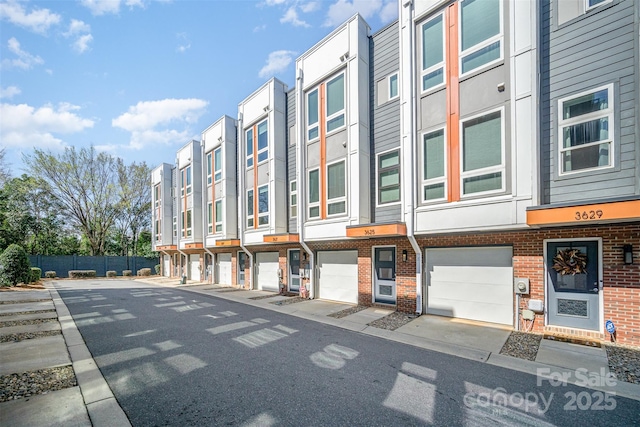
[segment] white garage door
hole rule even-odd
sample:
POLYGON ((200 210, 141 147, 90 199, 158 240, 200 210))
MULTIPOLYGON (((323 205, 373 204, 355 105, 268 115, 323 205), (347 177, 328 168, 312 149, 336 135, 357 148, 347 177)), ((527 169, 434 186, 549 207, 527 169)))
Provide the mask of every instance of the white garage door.
POLYGON ((168 255, 164 255, 163 260, 163 276, 168 277, 170 276, 170 256, 168 255))
POLYGON ((318 297, 324 299, 357 304, 358 300, 358 251, 320 251, 318 254, 318 297))
POLYGON ((217 276, 219 284, 230 285, 232 284, 232 257, 230 253, 223 253, 217 254, 218 264, 218 276, 217 276))
POLYGON ((257 289, 273 291, 279 292, 279 280, 278 276, 279 260, 278 252, 264 252, 256 254, 256 277, 257 289))
POLYGON ((193 280, 200 281, 200 258, 199 254, 191 254, 190 256, 189 254, 190 264, 190 280, 193 280))
POLYGON ((427 285, 426 296, 427 305, 426 310, 428 314, 433 314, 509 325, 513 324, 513 286, 512 248, 500 247, 475 247, 468 248, 426 249, 426 281, 427 285))

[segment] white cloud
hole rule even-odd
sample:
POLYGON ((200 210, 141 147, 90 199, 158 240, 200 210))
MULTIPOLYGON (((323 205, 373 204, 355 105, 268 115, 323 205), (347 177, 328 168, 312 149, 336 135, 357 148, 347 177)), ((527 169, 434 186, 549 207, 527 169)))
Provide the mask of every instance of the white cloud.
POLYGON ((61 20, 61 16, 52 12, 48 9, 41 9, 35 8, 28 14, 22 4, 13 0, 0 3, 0 19, 4 19, 16 25, 24 27, 34 32, 42 34, 46 33, 51 26, 58 24, 61 20))
POLYGON ((75 51, 81 54, 89 50, 90 50, 89 44, 93 41, 93 36, 90 34, 85 34, 76 39, 72 46, 75 51))
POLYGON ((191 45, 190 41, 188 37, 187 33, 181 32, 183 33, 177 33, 176 36, 180 42, 180 43, 176 50, 180 53, 184 53, 186 50, 190 49, 191 45))
POLYGON ((31 69, 35 65, 40 65, 44 63, 43 59, 37 55, 33 55, 21 49, 20 44, 16 38, 14 36, 7 41, 8 49, 18 57, 13 59, 4 58, 1 64, 3 68, 20 68, 26 70, 31 69))
POLYGON ((341 24, 356 13, 359 13, 365 20, 370 18, 379 13, 382 7, 382 0, 352 0, 351 2, 348 0, 338 0, 330 6, 327 13, 327 17, 323 25, 327 27, 333 27, 341 24))
POLYGON ((266 30, 267 26, 266 24, 264 24, 254 27, 253 31, 254 33, 266 30))
POLYGON ((56 149, 62 149, 66 144, 54 134, 70 134, 80 132, 87 128, 91 128, 95 124, 92 120, 83 118, 72 111, 80 110, 77 106, 67 103, 62 103, 55 107, 48 105, 36 108, 26 104, 11 104, 1 103, 0 108, 0 138, 6 146, 22 148, 27 147, 34 147, 56 149))
POLYGON ((74 35, 81 34, 90 33, 91 31, 90 25, 89 25, 84 22, 80 20, 72 19, 69 25, 69 30, 63 34, 66 38, 74 35))
POLYGON ((300 5, 300 10, 305 13, 308 13, 316 11, 320 9, 320 3, 316 1, 311 1, 311 2, 304 4, 300 5))
POLYGON ((286 2, 286 0, 266 0, 265 2, 267 6, 271 6, 278 5, 282 4, 286 2))
POLYGON ((20 94, 22 92, 21 91, 18 87, 14 86, 9 86, 5 88, 4 87, 0 87, 0 98, 5 98, 9 99, 16 95, 20 94))
POLYGON ((150 146, 156 146, 160 144, 166 146, 170 146, 178 144, 183 144, 187 141, 194 138, 192 133, 187 130, 163 129, 165 130, 154 130, 136 131, 132 132, 129 143, 125 145, 109 144, 101 145, 97 145, 96 149, 118 155, 122 149, 133 150, 141 150, 150 146))
POLYGON ((299 19, 295 6, 291 6, 285 13, 285 14, 280 20, 281 23, 290 23, 294 26, 301 27, 309 27, 310 25, 304 21, 299 19))
MULTIPOLYGON (((93 15, 118 14, 120 10, 121 0, 81 0, 81 4, 89 9, 93 15)), ((134 7, 139 7, 144 8, 146 3, 142 0, 125 0, 123 3, 131 9, 134 7)))
POLYGON ((398 6, 396 1, 392 0, 385 3, 381 10, 379 15, 381 20, 382 24, 386 24, 392 22, 398 18, 398 6))
POLYGON ((72 37, 76 38, 71 45, 74 51, 81 54, 91 49, 89 45, 93 40, 93 36, 90 34, 91 28, 89 25, 80 20, 72 19, 67 32, 63 33, 66 38, 72 37))
POLYGON ((259 78, 267 78, 279 73, 283 72, 289 65, 291 63, 296 52, 284 50, 278 50, 270 53, 266 64, 259 72, 259 78))

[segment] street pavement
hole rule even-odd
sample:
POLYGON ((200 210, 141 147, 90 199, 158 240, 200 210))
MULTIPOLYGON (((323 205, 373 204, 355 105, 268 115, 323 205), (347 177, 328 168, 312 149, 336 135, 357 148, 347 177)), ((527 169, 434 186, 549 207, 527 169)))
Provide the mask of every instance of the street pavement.
MULTIPOLYGON (((273 304, 288 298, 261 291, 242 291, 216 285, 192 283, 180 285, 176 279, 150 278, 136 281, 95 281, 94 285, 107 282, 115 287, 133 284, 144 289, 138 295, 142 296, 154 289, 178 289, 189 291, 193 295, 212 296, 243 305, 247 310, 256 307, 284 315, 331 326, 365 335, 411 346, 536 376, 539 390, 560 384, 559 380, 566 380, 566 384, 590 387, 594 398, 612 396, 640 400, 640 386, 610 379, 605 350, 547 340, 542 340, 536 361, 532 362, 499 354, 510 333, 508 329, 432 316, 422 316, 393 331, 372 327, 367 324, 389 314, 391 310, 373 307, 339 319, 327 315, 347 308, 351 305, 319 300, 278 305, 273 304), (584 375, 575 374, 585 368, 584 375), (254 299, 261 296, 271 296, 264 299, 254 299)), ((131 425, 112 390, 122 392, 117 383, 109 386, 102 375, 109 370, 109 360, 103 356, 94 361, 77 326, 136 319, 125 309, 114 309, 110 316, 86 313, 73 319, 57 291, 70 292, 88 288, 84 282, 59 280, 47 283, 47 291, 0 292, 0 301, 14 300, 26 302, 0 305, 1 321, 19 319, 11 312, 30 312, 55 307, 63 335, 0 344, 1 375, 72 364, 78 381, 78 386, 41 395, 0 403, 0 424, 4 426, 122 426, 131 425), (52 302, 40 301, 49 297, 52 302)), ((317 354, 314 364, 332 366, 352 359, 349 347, 330 344, 317 354)), ((286 326, 268 331, 267 335, 247 335, 243 344, 249 348, 296 333, 289 320, 286 326)), ((175 369, 186 375, 204 362, 184 357, 174 359, 175 369)), ((94 307, 102 306, 100 293, 87 294, 65 297, 66 303, 89 302, 94 307)), ((215 335, 261 323, 254 320, 220 326, 207 331, 215 335)), ((203 308, 196 303, 191 307, 178 300, 155 304, 181 312, 203 308)), ((429 421, 401 402, 412 396, 404 396, 393 404, 418 420, 429 421)), ((141 371, 150 378, 159 375, 150 364, 141 371)), ((20 326, 0 328, 0 334, 20 331, 20 326)), ((259 417, 253 420, 255 425, 271 425, 269 419, 259 417)), ((416 377, 415 366, 404 367, 406 374, 416 377)), ((175 343, 166 339, 163 350, 172 350, 175 343)), ((574 399, 569 405, 580 407, 585 402, 574 399)), ((297 362, 293 359, 285 362, 290 368, 297 362)), ((144 383, 139 373, 129 373, 144 383)), ((34 324, 21 327, 34 331, 34 324)), ((225 348, 217 348, 220 353, 225 354, 225 348)), ((245 360, 248 370, 252 360, 245 360)), ((305 333, 313 329, 305 326, 305 333)), ((211 313, 212 318, 221 317, 211 313)), ((162 319, 149 319, 158 322, 162 319)))

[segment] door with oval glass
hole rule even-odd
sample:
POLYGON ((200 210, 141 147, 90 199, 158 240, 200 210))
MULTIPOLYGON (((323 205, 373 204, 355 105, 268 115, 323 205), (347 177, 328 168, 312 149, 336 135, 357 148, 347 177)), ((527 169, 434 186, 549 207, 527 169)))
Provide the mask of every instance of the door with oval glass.
POLYGON ((396 303, 396 247, 378 247, 374 249, 374 297, 376 302, 387 303, 396 303))
POLYGON ((550 325, 576 328, 590 330, 600 330, 600 292, 602 288, 602 280, 599 241, 593 240, 577 241, 559 241, 547 242, 546 259, 546 273, 548 296, 548 321, 550 325))

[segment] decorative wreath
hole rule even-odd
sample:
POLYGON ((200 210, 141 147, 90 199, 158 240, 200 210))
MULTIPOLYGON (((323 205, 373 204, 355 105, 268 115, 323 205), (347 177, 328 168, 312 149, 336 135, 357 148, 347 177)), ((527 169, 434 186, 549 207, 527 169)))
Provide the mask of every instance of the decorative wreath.
POLYGON ((567 249, 558 252, 554 259, 553 269, 562 275, 572 274, 570 275, 585 273, 586 271, 587 258, 586 254, 582 253, 577 249, 567 249))

